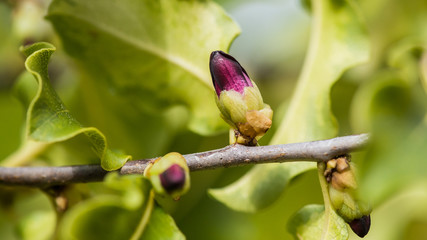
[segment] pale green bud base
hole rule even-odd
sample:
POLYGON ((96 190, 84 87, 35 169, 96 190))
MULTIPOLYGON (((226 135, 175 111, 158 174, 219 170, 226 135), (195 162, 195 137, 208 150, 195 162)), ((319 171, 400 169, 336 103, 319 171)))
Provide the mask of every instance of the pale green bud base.
POLYGON ((246 122, 242 123, 237 123, 236 126, 237 127, 234 131, 235 141, 233 142, 240 144, 248 146, 256 146, 258 141, 268 130, 271 126, 272 122, 271 120, 272 116, 272 111, 267 104, 266 107, 259 111, 253 110, 246 112, 246 122))
POLYGON ((358 219, 366 215, 370 214, 372 210, 371 205, 359 199, 356 194, 354 190, 339 191, 332 187, 329 187, 329 194, 331 201, 332 205, 336 211, 338 215, 342 217, 348 224, 355 219, 358 219))
POLYGON ((222 91, 216 102, 221 113, 221 117, 234 129, 234 140, 232 135, 230 135, 230 144, 236 143, 249 146, 256 146, 258 141, 268 130, 271 127, 273 111, 271 110, 270 106, 264 103, 260 93, 254 82, 252 82, 255 87, 245 87, 243 95, 240 93, 233 90, 222 91))

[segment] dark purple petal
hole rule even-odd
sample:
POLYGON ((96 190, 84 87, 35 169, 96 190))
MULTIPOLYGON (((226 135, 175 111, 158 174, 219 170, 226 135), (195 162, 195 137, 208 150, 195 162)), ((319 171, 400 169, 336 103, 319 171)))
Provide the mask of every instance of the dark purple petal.
POLYGON ((159 175, 163 188, 165 189, 167 193, 170 193, 176 190, 181 189, 182 189, 185 183, 186 178, 185 174, 185 170, 180 166, 178 164, 174 164, 169 167, 169 168, 159 175))
POLYGON ((251 81, 248 75, 244 69, 235 58, 221 51, 212 51, 210 58, 210 70, 215 90, 218 96, 220 95, 221 91, 228 90, 233 90, 238 92, 242 94, 244 93, 244 87, 253 86, 251 81))
POLYGON ((358 219, 355 219, 351 222, 349 224, 354 233, 356 233, 359 237, 363 238, 369 231, 371 222, 370 215, 366 215, 358 219))

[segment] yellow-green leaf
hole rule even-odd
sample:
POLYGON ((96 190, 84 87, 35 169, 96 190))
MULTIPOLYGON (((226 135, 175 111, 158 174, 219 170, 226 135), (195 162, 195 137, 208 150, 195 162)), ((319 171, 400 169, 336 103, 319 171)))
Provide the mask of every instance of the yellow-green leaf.
POLYGON ((338 216, 333 210, 326 212, 324 206, 320 205, 307 205, 296 213, 288 224, 288 230, 296 239, 313 240, 339 240, 348 239, 348 235, 347 226, 343 219, 338 216))
MULTIPOLYGON (((27 71, 33 75, 39 85, 36 94, 32 99, 28 107, 26 125, 26 139, 20 151, 26 154, 25 152, 33 152, 43 151, 46 145, 67 140, 79 134, 83 133, 88 136, 95 152, 101 160, 101 166, 107 170, 114 170, 123 166, 131 157, 123 154, 108 147, 105 136, 97 129, 93 127, 82 127, 80 123, 74 118, 64 105, 50 83, 48 73, 48 64, 50 57, 55 50, 54 46, 48 43, 37 43, 21 49, 27 57, 25 64, 27 71)), ((9 158, 6 162, 6 165, 13 164, 13 158, 9 158)), ((22 153, 18 152, 16 156, 22 153)), ((23 79, 28 81, 29 79, 23 79)))
MULTIPOLYGON (((344 71, 356 65, 367 61, 369 53, 369 46, 367 36, 355 1, 312 0, 312 30, 308 53, 296 88, 288 109, 270 144, 282 144, 332 138, 337 134, 337 126, 330 108, 330 91, 333 85, 344 71)), ((278 198, 292 178, 304 172, 315 168, 315 164, 309 163, 285 163, 274 166, 264 165, 256 166, 234 184, 211 192, 214 197, 233 209, 251 212, 268 206, 278 198), (261 196, 267 196, 264 200, 261 196)))
POLYGON ((180 104, 187 106, 191 113, 188 125, 191 130, 201 134, 211 134, 226 128, 213 101, 214 97, 208 66, 210 52, 219 49, 227 51, 231 42, 239 32, 239 28, 223 10, 212 1, 146 0, 137 1, 133 0, 111 1, 107 4, 100 0, 87 1, 78 0, 76 1, 53 1, 49 9, 48 18, 61 38, 65 49, 91 77, 86 80, 107 85, 119 98, 127 100, 128 104, 136 106, 133 111, 155 111, 159 112, 172 105, 180 104))

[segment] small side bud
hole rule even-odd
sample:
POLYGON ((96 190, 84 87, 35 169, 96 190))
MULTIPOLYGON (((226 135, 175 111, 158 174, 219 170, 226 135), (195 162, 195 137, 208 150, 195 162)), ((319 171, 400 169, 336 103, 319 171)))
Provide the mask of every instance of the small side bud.
POLYGON ((360 198, 357 192, 357 188, 356 169, 353 163, 349 162, 348 156, 342 156, 326 162, 326 168, 324 171, 325 178, 328 183, 329 196, 331 201, 331 205, 342 219, 349 224, 352 229, 358 236, 363 237, 368 233, 370 226, 370 214, 372 210, 370 204, 360 198))
POLYGON ((268 104, 264 104, 262 97, 255 83, 249 77, 244 69, 235 58, 221 51, 215 51, 211 53, 210 62, 210 70, 215 91, 217 96, 216 101, 218 107, 221 113, 221 117, 235 130, 235 138, 237 143, 245 145, 256 145, 258 140, 266 133, 271 126, 273 112, 268 104))
POLYGON ((166 191, 168 193, 170 193, 178 189, 182 189, 184 187, 186 178, 185 171, 182 167, 177 164, 173 164, 173 165, 169 167, 169 168, 159 175, 162 186, 166 191))
POLYGON ((371 222, 370 215, 366 215, 358 219, 355 219, 349 223, 350 226, 354 233, 358 235, 359 237, 363 238, 369 231, 371 222))
POLYGON ((171 153, 169 153, 162 157, 157 159, 149 166, 145 169, 144 174, 147 178, 151 181, 153 188, 157 194, 164 195, 168 195, 177 200, 190 189, 190 179, 189 170, 185 158, 181 154, 174 152, 171 153))

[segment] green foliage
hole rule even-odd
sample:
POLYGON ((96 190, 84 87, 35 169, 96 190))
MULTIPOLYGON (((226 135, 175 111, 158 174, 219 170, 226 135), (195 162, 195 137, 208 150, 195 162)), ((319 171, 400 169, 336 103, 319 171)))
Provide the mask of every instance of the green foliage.
POLYGON ((297 212, 293 218, 288 224, 288 228, 289 232, 293 234, 296 239, 304 239, 308 240, 315 239, 348 239, 348 234, 344 220, 339 217, 334 211, 325 212, 325 207, 321 205, 307 205, 302 209, 297 212))
POLYGON ((306 206, 297 212, 291 219, 288 224, 288 230, 296 238, 302 237, 302 239, 348 239, 349 233, 348 233, 344 219, 339 216, 334 209, 331 199, 328 193, 328 184, 324 177, 325 163, 318 163, 318 174, 324 200, 324 206, 316 205, 310 205, 306 206))
POLYGON ((392 194, 418 181, 422 181, 425 177, 424 171, 427 167, 425 160, 427 153, 424 148, 427 143, 427 130, 426 113, 425 94, 420 82, 410 82, 408 78, 403 78, 395 72, 389 72, 380 76, 371 84, 366 84, 360 92, 357 98, 363 98, 368 103, 364 108, 360 108, 363 115, 358 116, 361 122, 370 123, 367 127, 371 129, 373 133, 374 143, 367 153, 366 157, 362 166, 362 189, 365 195, 369 196, 377 204, 383 201, 392 194), (395 129, 392 133, 389 129, 395 129))
MULTIPOLYGON (((386 203, 379 205, 371 215, 372 219, 376 222, 374 226, 365 238, 369 240, 382 239, 398 240, 399 239, 421 239, 425 234, 425 223, 427 219, 427 207, 425 203, 427 200, 427 195, 426 190, 427 186, 425 181, 406 188, 405 190, 398 193, 389 198, 386 203)), ((351 240, 360 238, 353 237, 355 238, 350 238, 351 240)))
POLYGON ((145 230, 143 235, 141 239, 145 239, 174 240, 178 240, 185 239, 185 237, 179 230, 175 224, 174 220, 169 215, 165 213, 163 209, 157 206, 155 206, 151 215, 150 221, 145 230))
MULTIPOLYGON (((427 131, 427 29, 427 2, 417 0, 340 1, 332 0, 304 0, 296 7, 293 1, 217 1, 221 6, 209 0, 111 1, 56 0, 37 1, 24 0, 0 2, 0 154, 2 166, 36 166, 99 163, 107 170, 120 168, 132 155, 136 158, 160 156, 173 151, 184 153, 197 152, 221 147, 227 144, 226 125, 219 117, 208 67, 209 53, 214 50, 231 51, 257 83, 265 101, 276 113, 273 125, 260 143, 276 144, 315 140, 365 132, 371 133, 371 144, 364 152, 352 155, 352 161, 360 171, 360 195, 373 202, 372 227, 365 239, 419 239, 427 235, 426 183, 427 131), (23 50, 27 58, 25 62, 18 49, 20 45, 28 45, 23 50), (240 31, 237 23, 241 24, 244 33, 231 45, 240 31), (38 41, 53 42, 31 45, 26 44, 38 41), (19 100, 25 109, 19 108, 19 100)), ((103 183, 81 184, 67 187, 64 193, 69 201, 69 208, 63 213, 56 212, 53 197, 41 191, 0 187, 0 239, 130 239, 185 239, 185 235, 193 239, 359 239, 333 210, 324 179, 319 172, 324 206, 320 205, 322 195, 314 174, 315 165, 310 163, 259 164, 246 172, 246 168, 191 173, 192 189, 179 201, 175 202, 152 196, 150 183, 140 176, 121 177, 115 174, 109 174, 103 183)))
MULTIPOLYGON (((353 6, 354 2, 337 2, 320 0, 313 3, 313 27, 309 50, 298 84, 287 111, 270 144, 281 144, 330 138, 336 135, 337 127, 330 109, 330 89, 344 71, 367 60, 369 49, 366 33, 358 15, 357 9, 353 6)), ((242 178, 235 183, 222 189, 213 190, 209 191, 213 196, 233 209, 241 211, 252 212, 267 207, 278 198, 291 180, 296 176, 315 167, 313 163, 287 163, 278 165, 256 166, 242 178)))
MULTIPOLYGON (((22 51, 27 57, 25 64, 27 69, 36 79, 39 85, 37 93, 28 105, 26 132, 27 137, 22 149, 19 151, 28 151, 28 146, 32 146, 32 151, 36 151, 48 144, 63 141, 82 133, 86 134, 92 142, 94 150, 101 160, 101 166, 107 170, 114 170, 123 166, 130 157, 108 148, 106 140, 103 134, 95 128, 83 128, 80 124, 70 113, 63 104, 59 97, 51 86, 49 79, 47 68, 51 54, 55 51, 55 47, 47 43, 39 43, 23 48, 22 51)), ((27 85, 26 83, 21 83, 21 87, 27 85)), ((13 158, 9 162, 14 165, 13 158)), ((23 81, 28 80, 28 78, 22 78, 23 81)))
POLYGON ((172 218, 157 206, 150 205, 150 196, 151 187, 150 183, 141 176, 124 176, 120 177, 117 173, 112 173, 107 176, 104 184, 109 188, 115 191, 111 193, 101 194, 93 198, 81 202, 65 214, 60 225, 60 239, 117 239, 118 236, 128 239, 160 239, 183 239, 183 235, 177 228, 172 218), (137 230, 141 220, 148 213, 151 215, 148 224, 142 228, 142 233, 137 230), (159 228, 161 224, 163 231, 154 231, 159 228))
POLYGON ((22 221, 19 226, 20 235, 23 239, 28 240, 32 239, 37 240, 49 239, 53 235, 55 228, 55 224, 56 217, 54 212, 50 211, 37 211, 27 215, 22 221), (40 231, 40 229, 44 229, 44 231, 40 231))
POLYGON ((137 106, 136 110, 161 111, 173 104, 185 104, 190 111, 189 128, 198 133, 205 134, 212 134, 225 126, 212 99, 213 95, 207 62, 211 51, 219 49, 227 50, 230 43, 240 31, 237 25, 215 4, 209 1, 172 1, 166 0, 153 2, 148 0, 140 1, 126 0, 107 4, 103 1, 52 1, 47 18, 51 21, 62 40, 66 51, 77 60, 80 65, 90 76, 86 81, 91 81, 98 85, 107 84, 109 88, 113 88, 118 98, 125 98, 128 102, 137 106))
POLYGON ((301 164, 292 164, 295 166, 289 167, 284 164, 270 164, 262 167, 257 166, 252 169, 239 180, 224 188, 218 189, 210 189, 209 194, 229 207, 234 210, 246 212, 255 212, 260 209, 267 207, 273 203, 280 195, 286 185, 295 177, 309 169, 306 168, 312 168, 312 164, 306 163, 301 164))
POLYGON ((363 195, 369 196, 374 204, 382 203, 389 197, 399 191, 411 186, 415 183, 425 179, 424 171, 427 167, 425 160, 427 152, 423 146, 427 145, 426 99, 425 76, 426 62, 422 60, 425 44, 419 37, 409 37, 396 43, 391 47, 387 61, 391 68, 375 74, 369 81, 362 85, 355 97, 352 115, 355 128, 361 131, 372 131, 374 141, 362 163, 362 185, 363 195))

